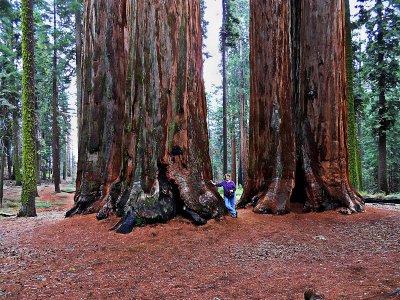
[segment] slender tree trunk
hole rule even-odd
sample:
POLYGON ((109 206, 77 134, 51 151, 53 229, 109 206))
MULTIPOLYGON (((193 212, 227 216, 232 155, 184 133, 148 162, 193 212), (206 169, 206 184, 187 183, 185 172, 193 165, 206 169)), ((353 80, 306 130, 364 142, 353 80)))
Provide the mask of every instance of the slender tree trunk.
POLYGON ((13 111, 12 129, 13 147, 13 172, 16 183, 16 186, 20 186, 22 185, 20 168, 19 145, 19 129, 18 116, 17 112, 13 111))
POLYGON ((22 217, 24 216, 31 217, 36 216, 35 204, 36 186, 36 179, 35 152, 36 148, 35 143, 35 110, 34 112, 35 100, 34 89, 35 85, 34 76, 35 72, 34 57, 34 30, 33 7, 33 0, 21 0, 21 16, 22 38, 22 60, 23 64, 22 79, 22 163, 23 185, 21 197, 22 204, 18 216, 22 217))
POLYGON ((387 111, 385 93, 382 87, 379 96, 379 105, 378 116, 379 120, 378 137, 378 190, 387 194, 389 193, 388 187, 387 172, 387 137, 386 130, 387 126, 386 116, 387 111))
POLYGON ((247 140, 248 132, 247 134, 246 113, 246 99, 244 91, 244 67, 242 63, 240 74, 240 141, 239 158, 240 156, 239 165, 239 177, 238 181, 244 188, 246 181, 247 177, 248 155, 248 144, 247 140))
POLYGON ((162 1, 113 1, 109 0, 85 1, 82 91, 82 126, 80 130, 76 202, 74 207, 67 214, 98 212, 97 217, 101 219, 114 212, 123 218, 116 228, 120 232, 129 232, 133 226, 144 223, 166 221, 175 216, 179 212, 186 213, 190 212, 197 222, 202 223, 204 218, 219 217, 224 213, 223 201, 211 183, 211 164, 208 151, 208 139, 206 123, 206 103, 202 75, 200 0, 178 0, 172 4, 162 1), (95 19, 97 31, 92 31, 92 23, 95 19))
POLYGON ((45 164, 43 165, 41 169, 42 173, 42 180, 46 180, 47 178, 47 171, 46 173, 47 169, 47 162, 45 159, 45 164))
POLYGON ((389 193, 387 178, 387 133, 386 135, 387 127, 387 108, 385 90, 386 92, 386 80, 382 65, 384 61, 384 43, 383 41, 384 35, 381 22, 383 18, 382 5, 382 0, 377 0, 377 16, 378 20, 377 27, 377 40, 378 62, 378 66, 382 72, 378 78, 379 98, 379 104, 378 117, 379 121, 378 134, 378 188, 380 192, 389 193))
POLYGON ((347 156, 347 108, 346 103, 344 1, 329 3, 303 0, 299 1, 252 0, 251 5, 251 26, 250 33, 251 55, 250 146, 248 180, 239 206, 243 206, 248 202, 253 201, 255 212, 280 214, 290 211, 290 199, 303 201, 305 211, 333 209, 342 206, 347 208, 346 212, 363 211, 363 202, 349 184, 347 156))
POLYGON ((52 147, 53 169, 53 175, 55 191, 56 193, 60 193, 60 135, 58 123, 58 98, 57 75, 57 39, 56 32, 57 28, 56 21, 56 0, 53 0, 53 38, 54 42, 53 51, 53 70, 52 103, 52 147))
POLYGON ((8 137, 4 139, 5 149, 6 150, 5 154, 7 163, 7 169, 8 179, 11 179, 12 175, 12 163, 11 146, 10 137, 8 137))
MULTIPOLYGON (((40 133, 39 125, 39 120, 38 109, 39 111, 37 100, 36 98, 35 105, 35 141, 36 149, 35 153, 36 153, 35 157, 36 161, 36 171, 37 181, 37 185, 40 185, 41 183, 40 171, 41 165, 41 158, 40 143, 39 139, 40 133)), ((37 186, 36 187, 36 196, 39 197, 37 186)))
POLYGON ((66 150, 67 154, 67 168, 66 166, 67 172, 67 177, 71 177, 72 168, 71 153, 72 153, 71 148, 71 141, 69 137, 68 136, 67 142, 67 146, 66 150))
POLYGON ((63 180, 66 180, 67 174, 67 164, 68 166, 67 159, 67 144, 65 141, 64 145, 63 158, 63 167, 62 174, 63 174, 62 176, 63 180))
POLYGON ((0 143, 0 208, 4 207, 3 206, 3 193, 4 175, 5 155, 5 154, 2 148, 2 143, 0 143))
POLYGON ((231 134, 231 169, 232 169, 231 173, 231 178, 233 182, 237 183, 237 175, 236 168, 237 170, 236 161, 236 139, 234 131, 232 129, 231 134))
POLYGON ((47 179, 50 180, 51 180, 52 176, 52 169, 51 160, 49 157, 48 162, 48 167, 47 172, 48 170, 48 175, 47 179))
MULTIPOLYGON (((223 106, 223 173, 226 174, 228 170, 228 160, 227 139, 228 135, 227 120, 227 92, 226 69, 226 34, 223 30, 221 33, 221 41, 222 63, 222 76, 223 106)), ((222 0, 222 28, 225 28, 226 18, 226 0, 222 0)))
POLYGON ((82 67, 81 63, 82 57, 82 1, 78 0, 79 5, 75 12, 75 29, 76 51, 76 84, 77 110, 78 132, 78 137, 80 133, 79 131, 82 125, 81 117, 82 115, 82 92, 81 88, 82 84, 82 67))
POLYGON ((352 37, 350 15, 350 9, 349 0, 345 0, 345 17, 346 39, 346 70, 347 92, 347 98, 348 120, 347 128, 348 132, 348 148, 349 170, 349 174, 350 180, 353 186, 359 191, 361 187, 361 171, 359 168, 360 165, 358 161, 360 160, 358 148, 358 142, 357 127, 355 115, 354 97, 354 93, 353 89, 354 81, 353 55, 352 46, 352 37))

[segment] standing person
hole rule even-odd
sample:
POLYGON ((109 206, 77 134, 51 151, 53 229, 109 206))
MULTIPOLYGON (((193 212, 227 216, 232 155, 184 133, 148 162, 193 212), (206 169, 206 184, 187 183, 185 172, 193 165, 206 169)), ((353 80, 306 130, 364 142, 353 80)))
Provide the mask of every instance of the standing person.
POLYGON ((224 191, 224 197, 225 205, 229 212, 233 218, 237 218, 237 212, 235 209, 235 204, 236 198, 235 194, 236 188, 235 182, 231 181, 231 177, 230 174, 225 174, 225 177, 224 175, 225 180, 219 183, 216 183, 211 180, 212 184, 218 187, 223 187, 224 191))

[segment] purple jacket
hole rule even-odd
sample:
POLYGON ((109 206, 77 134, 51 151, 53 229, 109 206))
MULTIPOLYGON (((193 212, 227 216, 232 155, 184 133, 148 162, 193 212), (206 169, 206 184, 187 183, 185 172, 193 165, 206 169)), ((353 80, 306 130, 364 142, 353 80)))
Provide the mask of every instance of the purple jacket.
POLYGON ((236 187, 234 182, 233 181, 227 182, 224 179, 224 181, 214 184, 218 187, 223 187, 224 191, 224 196, 228 198, 229 198, 229 190, 233 190, 234 192, 236 191, 236 187))

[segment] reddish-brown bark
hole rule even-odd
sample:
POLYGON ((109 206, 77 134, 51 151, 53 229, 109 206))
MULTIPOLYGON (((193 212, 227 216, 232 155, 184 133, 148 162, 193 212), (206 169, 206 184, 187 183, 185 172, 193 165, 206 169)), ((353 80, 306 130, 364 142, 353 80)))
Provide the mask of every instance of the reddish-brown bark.
POLYGON ((363 211, 362 200, 349 185, 347 155, 347 135, 346 128, 347 116, 346 103, 344 7, 344 1, 334 1, 329 3, 302 1, 261 1, 253 0, 251 4, 251 73, 250 143, 248 179, 240 207, 251 201, 255 204, 254 211, 266 213, 285 213, 290 211, 290 199, 295 200, 305 199, 304 210, 325 210, 345 206, 349 212, 363 211))
POLYGON ((127 29, 126 8, 126 1, 110 1, 106 0, 98 1, 89 0, 84 2, 82 44, 81 97, 80 115, 78 116, 79 132, 79 141, 76 189, 76 206, 66 214, 96 212, 99 208, 99 200, 107 197, 111 183, 118 177, 121 164, 121 150, 125 96, 125 83, 127 63, 126 33, 127 29))
POLYGON ((97 217, 104 218, 114 211, 123 218, 123 228, 127 222, 135 223, 166 221, 182 210, 191 211, 200 222, 205 222, 199 217, 208 218, 221 216, 224 211, 222 200, 209 181, 212 177, 206 123, 206 105, 202 73, 200 10, 199 1, 185 0, 175 1, 173 5, 162 1, 149 2, 145 1, 128 2, 103 0, 93 4, 89 1, 85 2, 84 23, 84 57, 82 122, 78 170, 76 206, 67 214, 100 210, 97 217), (105 82, 92 83, 93 91, 88 94, 87 81, 104 78, 105 82), (97 33, 88 32, 93 30, 90 23, 93 18, 98 18, 97 33))

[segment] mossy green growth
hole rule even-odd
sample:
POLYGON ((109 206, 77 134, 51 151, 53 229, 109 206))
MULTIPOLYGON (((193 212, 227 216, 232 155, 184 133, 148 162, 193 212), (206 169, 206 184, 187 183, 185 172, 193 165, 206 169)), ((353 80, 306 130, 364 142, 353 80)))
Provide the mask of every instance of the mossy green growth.
POLYGON ((22 38, 22 60, 23 64, 22 77, 22 175, 23 187, 21 197, 22 204, 19 216, 36 216, 35 205, 36 183, 36 154, 35 131, 35 113, 34 108, 35 104, 34 85, 34 74, 35 70, 34 61, 34 27, 32 2, 25 0, 21 0, 21 16, 22 38))

